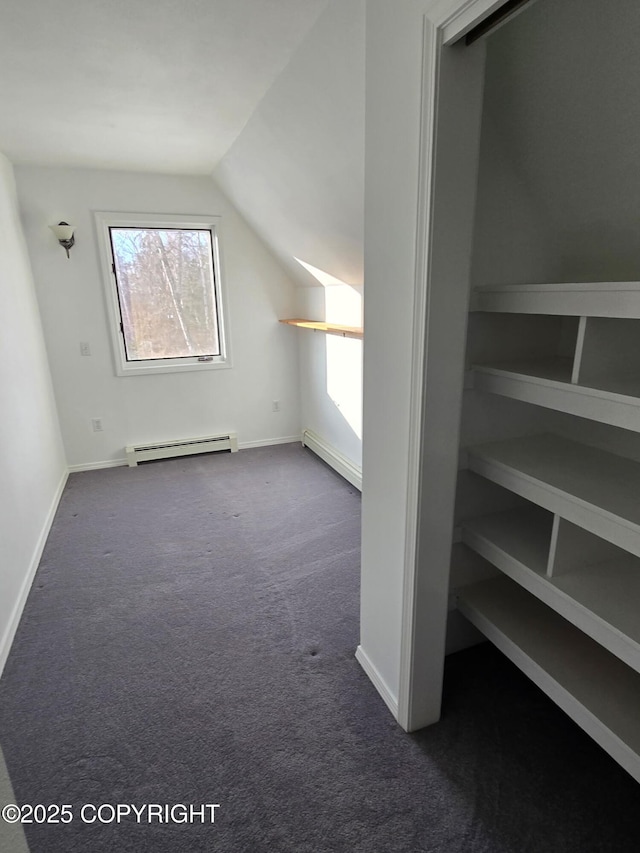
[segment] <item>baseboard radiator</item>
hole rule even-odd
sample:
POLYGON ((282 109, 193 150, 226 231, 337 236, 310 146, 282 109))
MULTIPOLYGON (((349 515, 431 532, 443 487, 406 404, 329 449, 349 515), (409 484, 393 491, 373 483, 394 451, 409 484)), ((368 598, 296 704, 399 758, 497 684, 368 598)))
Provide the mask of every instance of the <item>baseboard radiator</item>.
POLYGON ((362 491, 362 469, 346 457, 326 441, 319 435, 308 429, 304 429, 302 435, 302 445, 311 450, 360 491, 362 491))
POLYGON ((189 455, 228 450, 235 453, 238 449, 237 435, 233 432, 228 434, 186 439, 174 440, 127 446, 125 449, 129 467, 137 466, 138 462, 155 460, 189 455))

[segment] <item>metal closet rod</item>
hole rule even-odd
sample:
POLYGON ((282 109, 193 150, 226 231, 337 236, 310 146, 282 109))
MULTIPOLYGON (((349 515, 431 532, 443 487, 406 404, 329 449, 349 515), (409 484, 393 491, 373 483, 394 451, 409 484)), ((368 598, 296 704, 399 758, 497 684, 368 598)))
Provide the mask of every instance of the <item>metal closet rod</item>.
POLYGON ((465 45, 470 45, 481 38, 486 36, 501 26, 517 13, 521 11, 523 7, 529 4, 533 0, 508 0, 503 5, 478 24, 465 35, 465 45))

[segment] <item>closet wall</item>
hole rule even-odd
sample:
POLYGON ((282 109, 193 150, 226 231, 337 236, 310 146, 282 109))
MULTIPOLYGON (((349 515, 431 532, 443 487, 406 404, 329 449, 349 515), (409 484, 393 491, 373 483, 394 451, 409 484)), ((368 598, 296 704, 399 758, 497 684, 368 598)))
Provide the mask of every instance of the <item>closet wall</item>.
POLYGON ((452 585, 461 612, 526 672, 635 777, 640 779, 640 627, 636 614, 640 591, 640 244, 633 233, 640 216, 635 141, 640 130, 640 60, 633 49, 640 26, 640 11, 630 2, 622 2, 614 17, 600 1, 539 1, 488 40, 467 347, 467 373, 461 428, 461 460, 455 521, 461 542, 453 548, 452 585))

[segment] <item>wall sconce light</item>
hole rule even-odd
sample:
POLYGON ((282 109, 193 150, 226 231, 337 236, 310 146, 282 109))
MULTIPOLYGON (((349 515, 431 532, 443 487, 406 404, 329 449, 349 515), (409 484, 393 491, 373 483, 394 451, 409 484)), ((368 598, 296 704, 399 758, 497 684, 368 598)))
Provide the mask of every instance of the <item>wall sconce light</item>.
POLYGON ((66 251, 68 259, 69 257, 69 251, 75 242, 74 233, 75 227, 63 221, 62 221, 55 225, 49 226, 54 233, 60 244, 66 251))

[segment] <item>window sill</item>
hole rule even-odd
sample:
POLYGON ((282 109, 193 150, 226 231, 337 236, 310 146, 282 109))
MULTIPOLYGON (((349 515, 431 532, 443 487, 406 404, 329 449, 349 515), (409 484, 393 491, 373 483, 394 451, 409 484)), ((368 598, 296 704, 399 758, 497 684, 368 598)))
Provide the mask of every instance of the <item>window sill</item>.
POLYGON ((135 364, 130 363, 125 365, 121 364, 116 364, 116 371, 117 375, 122 377, 131 376, 180 373, 199 371, 207 371, 231 368, 231 363, 229 359, 219 359, 209 362, 188 361, 188 363, 178 364, 149 364, 147 363, 135 364))

